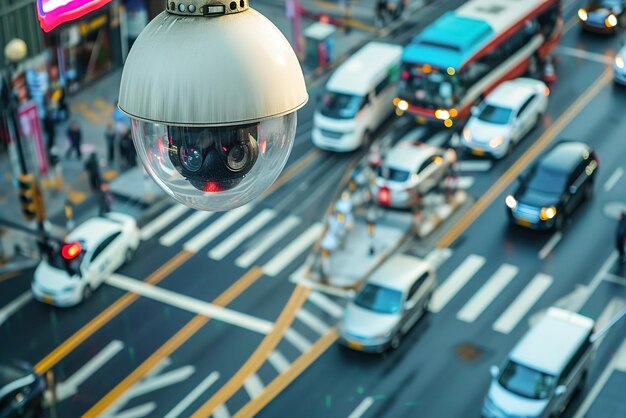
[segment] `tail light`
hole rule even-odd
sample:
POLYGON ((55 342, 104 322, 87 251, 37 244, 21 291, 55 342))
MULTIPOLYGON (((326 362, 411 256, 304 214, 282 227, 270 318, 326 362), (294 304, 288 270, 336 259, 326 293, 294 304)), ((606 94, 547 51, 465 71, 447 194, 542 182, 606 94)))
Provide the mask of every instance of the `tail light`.
POLYGON ((387 186, 383 186, 379 188, 378 197, 378 201, 379 205, 388 207, 391 203, 391 194, 389 189, 387 186))

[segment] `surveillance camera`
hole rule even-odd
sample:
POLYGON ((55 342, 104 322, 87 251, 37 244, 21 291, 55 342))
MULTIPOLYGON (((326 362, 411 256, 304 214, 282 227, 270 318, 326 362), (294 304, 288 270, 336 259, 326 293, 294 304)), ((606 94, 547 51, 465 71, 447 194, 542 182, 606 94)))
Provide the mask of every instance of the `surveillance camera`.
POLYGON ((212 0, 209 6, 206 0, 167 1, 167 9, 150 22, 134 43, 125 63, 120 88, 119 109, 130 117, 135 148, 147 172, 167 193, 182 203, 196 209, 218 211, 231 209, 249 202, 265 191, 277 179, 290 154, 296 131, 296 113, 308 100, 304 79, 297 57, 286 39, 270 21, 248 6, 247 1, 212 0))

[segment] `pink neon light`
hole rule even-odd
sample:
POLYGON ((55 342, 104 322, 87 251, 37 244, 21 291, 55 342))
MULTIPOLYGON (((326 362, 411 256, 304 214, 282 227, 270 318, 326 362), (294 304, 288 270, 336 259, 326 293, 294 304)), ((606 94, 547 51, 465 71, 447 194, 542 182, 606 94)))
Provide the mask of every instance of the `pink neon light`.
POLYGON ((48 32, 63 23, 77 19, 109 3, 112 0, 37 0, 37 13, 41 28, 46 32, 48 32))

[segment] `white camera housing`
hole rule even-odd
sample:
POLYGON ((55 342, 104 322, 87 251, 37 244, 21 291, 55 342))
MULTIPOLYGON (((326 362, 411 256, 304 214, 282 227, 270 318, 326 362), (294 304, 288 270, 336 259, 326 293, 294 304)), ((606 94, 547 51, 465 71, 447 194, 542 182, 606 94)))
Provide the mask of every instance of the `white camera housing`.
POLYGON ((247 0, 231 1, 217 1, 188 0, 167 3, 167 9, 151 21, 136 40, 125 63, 120 88, 119 109, 131 118, 134 143, 139 157, 150 176, 171 196, 185 205, 201 210, 220 211, 240 206, 256 198, 274 182, 282 170, 290 154, 296 130, 296 110, 305 105, 308 96, 301 68, 295 53, 280 31, 260 13, 248 7, 247 0))

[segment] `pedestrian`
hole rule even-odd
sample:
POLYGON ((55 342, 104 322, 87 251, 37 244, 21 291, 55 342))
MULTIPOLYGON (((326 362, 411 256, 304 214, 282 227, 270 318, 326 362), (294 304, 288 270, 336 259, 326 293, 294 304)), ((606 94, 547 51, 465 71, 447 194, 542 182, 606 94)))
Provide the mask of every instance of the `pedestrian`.
POLYGON ((623 264, 626 260, 624 256, 625 255, 624 242, 626 239, 626 212, 622 211, 620 214, 619 220, 616 232, 616 243, 617 249, 619 256, 619 262, 623 264))
POLYGON ((119 142, 120 155, 122 163, 123 169, 128 169, 136 165, 136 154, 133 142, 131 133, 129 127, 121 136, 119 142))
POLYGON ((93 192, 100 191, 101 181, 100 169, 96 154, 97 153, 91 153, 86 161, 84 166, 87 173, 90 187, 93 192))
POLYGON ((115 147, 115 142, 116 136, 115 127, 114 123, 109 123, 104 134, 107 147, 107 161, 108 165, 112 165, 114 161, 115 147))
POLYGON ((56 129, 56 124, 53 115, 52 109, 49 108, 47 111, 43 120, 43 124, 47 139, 46 147, 49 157, 51 150, 55 145, 56 129))
POLYGON ((69 143, 69 147, 66 153, 66 158, 70 157, 74 150, 79 159, 82 158, 81 146, 82 144, 82 132, 80 127, 77 121, 72 121, 67 131, 67 136, 69 143))

